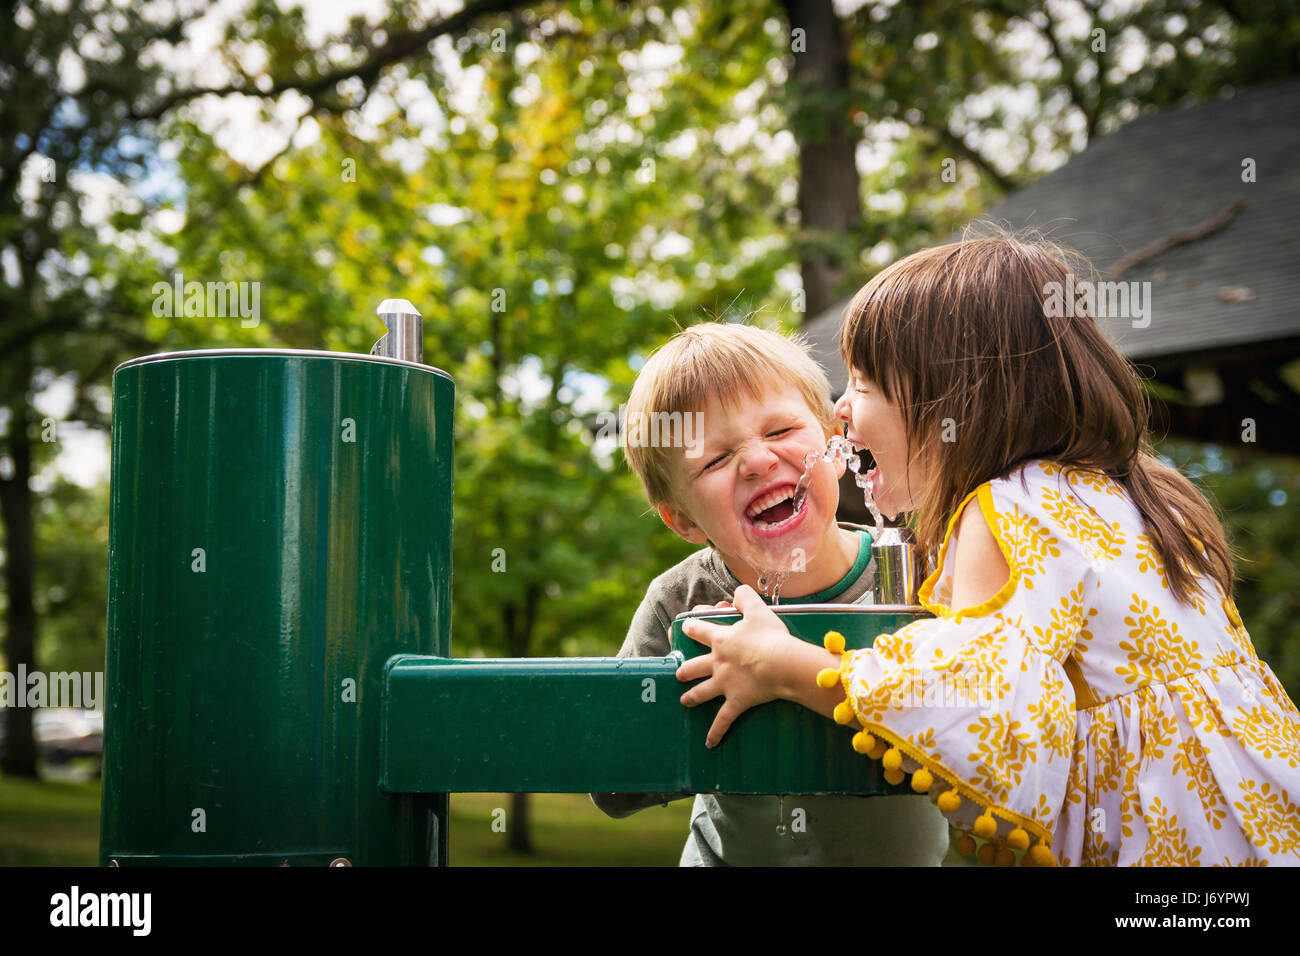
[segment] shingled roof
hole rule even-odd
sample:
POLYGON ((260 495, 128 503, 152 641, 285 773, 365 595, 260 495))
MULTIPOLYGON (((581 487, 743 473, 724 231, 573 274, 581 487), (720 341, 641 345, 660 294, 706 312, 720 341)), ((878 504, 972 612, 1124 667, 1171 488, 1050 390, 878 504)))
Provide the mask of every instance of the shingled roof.
MULTIPOLYGON (((1016 227, 1033 226, 1086 254, 1108 280, 1118 262, 1182 231, 1222 223, 1198 239, 1168 249, 1122 271, 1123 281, 1151 282, 1151 317, 1146 328, 1134 328, 1130 320, 1104 320, 1108 332, 1129 358, 1167 370, 1211 358, 1213 363, 1266 350, 1275 358, 1300 356, 1300 122, 1300 81, 1290 81, 1243 90, 1231 98, 1146 114, 1098 140, 1058 169, 1014 193, 981 218, 1016 227), (1254 160, 1254 182, 1243 181, 1243 162, 1254 160)), ((838 393, 845 387, 845 374, 838 357, 837 334, 847 299, 803 326, 838 393)))

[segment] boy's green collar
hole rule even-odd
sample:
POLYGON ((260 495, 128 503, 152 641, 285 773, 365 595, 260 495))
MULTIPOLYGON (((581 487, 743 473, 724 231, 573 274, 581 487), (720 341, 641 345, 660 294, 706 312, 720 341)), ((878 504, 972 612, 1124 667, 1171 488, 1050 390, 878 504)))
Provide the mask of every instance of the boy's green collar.
MULTIPOLYGON (((859 549, 854 564, 839 581, 824 590, 794 599, 798 603, 829 603, 850 587, 865 571, 871 559, 872 534, 864 528, 850 527, 859 536, 859 549)), ((727 572, 738 587, 741 582, 728 567, 727 572)), ((771 599, 765 595, 760 595, 766 604, 772 604, 771 599)))

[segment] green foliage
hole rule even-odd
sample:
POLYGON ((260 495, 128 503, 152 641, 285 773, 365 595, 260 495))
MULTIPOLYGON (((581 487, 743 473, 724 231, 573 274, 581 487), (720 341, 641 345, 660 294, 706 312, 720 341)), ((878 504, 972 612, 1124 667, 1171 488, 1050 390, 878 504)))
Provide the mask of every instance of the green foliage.
POLYGON ((1295 589, 1296 571, 1300 561, 1300 463, 1288 458, 1260 455, 1245 449, 1168 443, 1160 449, 1187 475, 1197 481, 1222 511, 1230 544, 1238 556, 1239 578, 1235 600, 1258 655, 1269 664, 1293 700, 1300 700, 1300 596, 1295 589))
POLYGON ((104 667, 104 615, 107 604, 108 500, 106 484, 88 490, 61 478, 41 497, 37 519, 37 547, 41 560, 37 567, 36 595, 42 668, 52 671, 101 671, 104 667))

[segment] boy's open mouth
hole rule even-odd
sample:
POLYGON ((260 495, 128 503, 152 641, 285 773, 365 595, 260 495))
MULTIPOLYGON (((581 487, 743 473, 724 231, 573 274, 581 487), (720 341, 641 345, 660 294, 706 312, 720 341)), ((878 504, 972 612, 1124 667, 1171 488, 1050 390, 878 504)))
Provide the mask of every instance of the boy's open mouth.
POLYGON ((800 520, 804 512, 795 513, 793 500, 795 489, 794 484, 786 484, 764 492, 752 500, 745 510, 745 516, 755 531, 765 535, 779 533, 800 520))

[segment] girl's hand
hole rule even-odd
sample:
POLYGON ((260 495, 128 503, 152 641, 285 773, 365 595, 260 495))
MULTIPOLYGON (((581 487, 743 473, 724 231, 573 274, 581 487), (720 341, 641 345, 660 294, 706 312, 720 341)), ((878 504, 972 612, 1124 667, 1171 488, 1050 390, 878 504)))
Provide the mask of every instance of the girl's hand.
POLYGON ((683 633, 711 649, 711 653, 687 661, 676 672, 678 679, 684 681, 708 678, 681 696, 681 703, 689 708, 724 695, 725 700, 708 733, 706 745, 711 748, 718 744, 736 718, 747 709, 782 696, 785 685, 782 665, 793 644, 803 643, 790 635, 784 624, 751 587, 742 584, 735 593, 734 605, 743 617, 741 621, 727 627, 692 618, 683 623, 683 633))

